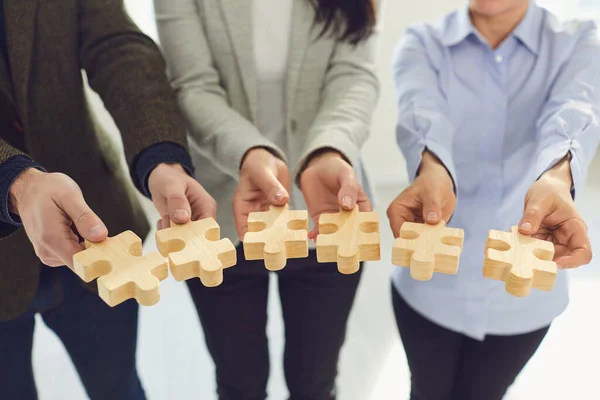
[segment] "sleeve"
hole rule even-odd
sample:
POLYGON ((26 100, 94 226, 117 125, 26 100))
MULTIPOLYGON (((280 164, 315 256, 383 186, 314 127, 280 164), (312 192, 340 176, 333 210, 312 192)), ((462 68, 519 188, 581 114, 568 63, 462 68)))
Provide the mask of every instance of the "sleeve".
POLYGON ((257 147, 264 147, 285 161, 285 154, 271 141, 262 135, 253 124, 229 106, 224 88, 220 85, 221 78, 214 65, 210 49, 205 36, 195 0, 155 0, 155 8, 159 37, 168 63, 171 82, 176 91, 179 104, 187 120, 190 133, 198 150, 227 174, 238 179, 241 162, 248 150, 257 147))
POLYGON ((166 77, 166 66, 158 48, 150 38, 140 32, 125 11, 123 0, 79 0, 80 58, 82 66, 87 74, 90 85, 100 96, 120 131, 132 178, 138 188, 143 191, 142 184, 137 178, 135 164, 141 152, 154 144, 166 142, 173 143, 187 150, 186 129, 173 92, 166 77))
POLYGON ((538 146, 535 176, 539 176, 552 167, 568 153, 571 153, 571 170, 574 192, 581 190, 585 182, 587 169, 596 152, 600 139, 600 41, 597 28, 593 23, 588 23, 576 45, 556 78, 537 124, 538 146))
MULTIPOLYGON (((296 183, 307 162, 313 154, 329 147, 340 152, 349 163, 355 167, 359 164, 360 150, 370 134, 371 122, 372 115, 378 99, 380 86, 376 71, 375 62, 380 26, 377 26, 373 34, 369 39, 355 46, 345 42, 337 41, 324 79, 320 109, 312 126, 309 130, 307 139, 296 167, 296 183)), ((380 10, 380 2, 376 2, 376 9, 380 10)))
POLYGON ((155 167, 162 163, 179 163, 191 177, 194 173, 194 169, 190 155, 183 147, 172 143, 158 143, 142 151, 135 164, 136 177, 143 194, 150 199, 151 196, 148 185, 148 180, 151 173, 155 167))
POLYGON ((0 223, 9 224, 15 226, 20 226, 21 222, 20 218, 10 212, 10 189, 14 181, 21 173, 30 168, 36 168, 44 171, 44 169, 38 164, 26 156, 16 155, 0 165, 0 223))
MULTIPOLYGON (((15 226, 20 225, 20 219, 9 212, 9 207, 10 201, 9 194, 10 188, 15 179, 25 170, 29 168, 37 168, 43 171, 44 169, 28 156, 17 149, 4 140, 0 138, 0 224, 7 224, 15 226)), ((5 228, 0 230, 4 232, 5 228)))
POLYGON ((409 177, 411 182, 415 179, 422 159, 422 155, 425 149, 435 154, 449 172, 456 188, 457 182, 452 153, 454 130, 448 116, 448 103, 445 95, 440 88, 437 69, 433 64, 425 44, 426 34, 411 28, 400 42, 396 49, 393 64, 393 69, 397 103, 399 112, 396 130, 397 142, 406 160, 409 177))

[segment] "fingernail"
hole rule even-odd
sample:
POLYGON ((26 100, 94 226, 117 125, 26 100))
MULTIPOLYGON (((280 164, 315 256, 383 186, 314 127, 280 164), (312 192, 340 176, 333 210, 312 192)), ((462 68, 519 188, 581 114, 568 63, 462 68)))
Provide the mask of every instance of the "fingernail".
POLYGON ((350 209, 352 206, 352 200, 349 196, 345 195, 347 196, 343 196, 342 201, 342 206, 347 209, 350 209))
POLYGON ((182 209, 178 209, 174 211, 173 215, 175 219, 180 220, 186 220, 189 216, 189 212, 186 210, 182 209))
POLYGON ((521 229, 525 230, 526 231, 530 231, 532 228, 532 224, 529 222, 523 222, 525 223, 521 224, 521 229))
POLYGON ((437 219, 437 213, 435 212, 428 212, 426 216, 427 221, 436 221, 437 219))
POLYGON ((274 194, 274 200, 277 202, 279 202, 285 199, 286 195, 287 195, 285 191, 281 190, 274 194))
POLYGON ((105 230, 105 228, 103 224, 97 224, 97 225, 91 228, 89 233, 90 233, 91 236, 99 236, 104 234, 105 230))

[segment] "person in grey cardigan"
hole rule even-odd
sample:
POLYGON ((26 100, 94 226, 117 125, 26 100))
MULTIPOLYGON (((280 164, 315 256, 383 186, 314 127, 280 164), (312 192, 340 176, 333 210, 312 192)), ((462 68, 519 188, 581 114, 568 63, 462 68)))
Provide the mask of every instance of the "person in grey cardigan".
MULTIPOLYGON (((330 2, 311 0, 154 0, 159 36, 166 57, 172 84, 188 124, 191 153, 197 168, 196 177, 218 202, 217 218, 224 236, 244 238, 249 213, 288 203, 292 209, 307 209, 314 223, 322 213, 357 207, 363 211, 371 210, 370 190, 360 159, 360 149, 369 134, 371 118, 378 96, 379 85, 374 66, 377 1, 361 0, 330 2)), ((334 264, 317 264, 315 251, 311 250, 308 259, 289 260, 286 267, 277 273, 286 335, 284 365, 291 399, 334 399, 338 357, 344 340, 347 322, 361 274, 341 275, 334 264)), ((238 266, 224 271, 224 283, 216 288, 205 288, 196 280, 188 282, 216 368, 219 399, 265 399, 269 360, 266 332, 269 274, 262 262, 246 261, 238 244, 238 266)), ((309 237, 314 238, 318 233, 313 228, 309 237)))

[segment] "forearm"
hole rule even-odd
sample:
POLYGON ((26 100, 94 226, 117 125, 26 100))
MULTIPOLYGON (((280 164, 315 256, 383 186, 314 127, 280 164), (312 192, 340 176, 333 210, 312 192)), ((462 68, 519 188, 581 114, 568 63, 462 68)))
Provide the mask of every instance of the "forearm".
POLYGON ((239 180, 239 171, 242 160, 249 150, 256 147, 265 148, 282 160, 286 161, 285 153, 273 142, 261 134, 255 126, 235 110, 231 108, 221 96, 199 87, 186 87, 178 91, 179 103, 188 122, 190 134, 192 138, 192 147, 211 161, 223 171, 234 178, 239 180))
POLYGON ((80 0, 80 34, 81 38, 80 57, 91 87, 98 92, 111 115, 114 119, 121 133, 127 160, 135 181, 134 162, 142 151, 158 143, 169 142, 187 149, 186 129, 175 98, 166 76, 166 66, 159 50, 152 40, 140 32, 126 14, 122 1, 106 0, 80 0))

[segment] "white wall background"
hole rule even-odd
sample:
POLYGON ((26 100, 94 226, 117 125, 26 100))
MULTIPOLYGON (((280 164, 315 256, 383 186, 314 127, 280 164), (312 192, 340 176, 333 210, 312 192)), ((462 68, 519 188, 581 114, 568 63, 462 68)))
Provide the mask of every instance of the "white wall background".
MULTIPOLYGON (((372 136, 363 152, 371 176, 377 184, 382 233, 382 262, 367 265, 349 327, 348 336, 340 364, 339 400, 386 400, 408 398, 409 376, 405 358, 393 319, 389 295, 390 284, 389 275, 393 268, 389 263, 392 239, 385 216, 385 209, 390 200, 407 184, 404 162, 395 144, 394 131, 396 115, 390 65, 393 48, 409 23, 434 18, 463 4, 464 0, 422 0, 415 2, 396 0, 385 0, 382 14, 383 28, 379 52, 379 61, 382 86, 381 98, 374 116, 372 136)), ((600 304, 600 275, 597 261, 594 265, 578 271, 572 281, 572 304, 568 311, 557 320, 548 338, 511 391, 509 400, 600 400, 600 385, 596 382, 600 368, 600 330, 598 312, 600 304)), ((161 285, 162 300, 157 306, 142 309, 140 321, 138 367, 149 398, 159 400, 215 399, 213 366, 208 355, 194 309, 184 286, 169 279, 161 285)), ((77 400, 87 398, 61 343, 38 319, 34 351, 34 366, 41 400, 77 400)), ((269 399, 280 400, 287 396, 281 366, 283 328, 276 293, 276 285, 272 285, 269 313, 268 334, 271 340, 272 375, 269 384, 269 399)), ((600 197, 600 159, 590 173, 588 186, 581 197, 580 207, 590 226, 595 249, 600 249, 600 216, 594 199, 600 197)), ((134 19, 147 34, 156 39, 151 0, 125 0, 134 19)), ((91 96, 95 108, 110 131, 116 134, 116 129, 97 97, 91 96)), ((151 220, 155 218, 150 205, 146 202, 151 220)), ((154 248, 151 238, 146 244, 147 249, 154 248)))

